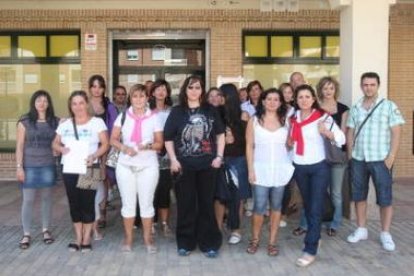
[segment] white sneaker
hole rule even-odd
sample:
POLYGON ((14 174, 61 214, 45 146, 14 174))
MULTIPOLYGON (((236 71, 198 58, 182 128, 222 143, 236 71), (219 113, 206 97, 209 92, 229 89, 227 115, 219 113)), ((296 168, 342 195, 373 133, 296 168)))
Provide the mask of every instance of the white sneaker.
POLYGON ((383 249, 387 251, 394 251, 395 249, 395 244, 390 233, 388 232, 381 232, 380 236, 380 240, 382 244, 383 249))
POLYGON ((284 220, 280 220, 279 227, 283 228, 287 226, 287 222, 284 220))
POLYGON ((241 234, 240 234, 236 232, 235 232, 233 233, 232 233, 228 241, 228 243, 233 245, 236 244, 240 243, 242 237, 241 234))
POLYGON ((356 243, 362 240, 367 240, 368 238, 368 233, 367 228, 359 227, 354 231, 354 232, 347 237, 347 241, 351 243, 356 243))

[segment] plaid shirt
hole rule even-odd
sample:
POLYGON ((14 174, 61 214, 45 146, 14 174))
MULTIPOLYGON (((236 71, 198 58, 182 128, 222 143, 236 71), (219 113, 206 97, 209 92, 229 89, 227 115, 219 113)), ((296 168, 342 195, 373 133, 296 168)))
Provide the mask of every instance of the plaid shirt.
MULTIPOLYGON (((385 159, 389 153, 391 144, 391 128, 397 125, 403 125, 405 122, 398 108, 395 103, 386 99, 376 109, 374 112, 364 125, 355 142, 352 153, 352 157, 357 160, 369 162, 386 160, 385 159)), ((355 129, 354 135, 355 135, 363 121, 375 106, 380 102, 381 98, 378 97, 374 105, 369 110, 363 109, 363 98, 361 99, 351 108, 347 123, 347 127, 355 129)))

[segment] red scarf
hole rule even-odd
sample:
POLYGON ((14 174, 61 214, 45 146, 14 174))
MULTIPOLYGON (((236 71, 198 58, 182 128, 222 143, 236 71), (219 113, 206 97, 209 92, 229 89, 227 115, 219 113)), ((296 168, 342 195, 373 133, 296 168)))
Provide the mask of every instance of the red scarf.
POLYGON ((302 130, 302 127, 316 121, 324 115, 321 111, 316 110, 312 112, 312 113, 308 118, 301 122, 298 122, 296 116, 291 118, 291 139, 295 142, 297 143, 296 150, 296 154, 301 155, 305 154, 304 153, 304 142, 302 130))

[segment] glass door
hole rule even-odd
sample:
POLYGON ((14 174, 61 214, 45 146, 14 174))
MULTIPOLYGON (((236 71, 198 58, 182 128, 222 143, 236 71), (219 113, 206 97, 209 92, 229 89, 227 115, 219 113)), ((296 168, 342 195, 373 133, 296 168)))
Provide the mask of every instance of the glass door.
POLYGON ((195 74, 200 76, 205 80, 205 40, 201 39, 190 40, 186 39, 168 40, 150 40, 113 40, 113 54, 114 66, 113 85, 123 85, 128 89, 133 85, 137 83, 143 84, 148 80, 154 81, 159 78, 167 80, 171 85, 174 98, 178 95, 182 82, 190 75, 195 74))

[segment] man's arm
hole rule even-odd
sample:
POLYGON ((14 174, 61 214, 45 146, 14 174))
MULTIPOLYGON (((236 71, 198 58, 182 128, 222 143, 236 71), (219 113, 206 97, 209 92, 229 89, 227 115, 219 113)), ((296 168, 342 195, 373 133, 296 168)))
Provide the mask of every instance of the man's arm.
POLYGON ((401 125, 398 125, 391 127, 391 141, 390 150, 388 154, 388 155, 384 161, 388 169, 391 169, 395 160, 396 155, 399 147, 401 134, 401 125))

